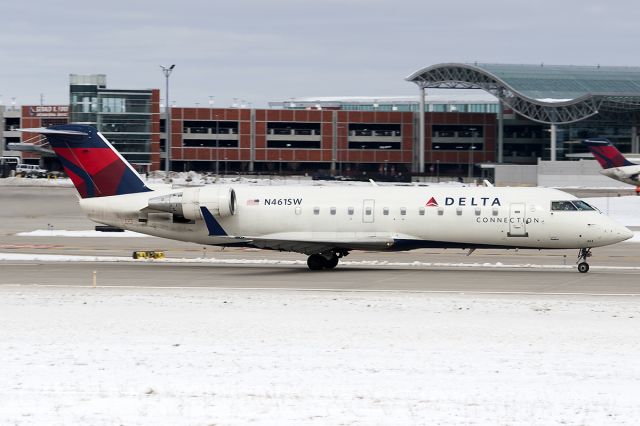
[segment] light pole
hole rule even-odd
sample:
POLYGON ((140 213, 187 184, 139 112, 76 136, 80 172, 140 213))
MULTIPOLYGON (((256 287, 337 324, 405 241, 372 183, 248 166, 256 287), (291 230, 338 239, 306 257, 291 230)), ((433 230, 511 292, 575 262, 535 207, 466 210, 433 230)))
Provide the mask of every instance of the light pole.
POLYGON ((165 97, 165 132, 166 136, 165 141, 165 149, 166 153, 165 158, 165 172, 166 174, 165 179, 169 179, 170 165, 171 157, 171 132, 172 128, 171 123, 170 104, 169 91, 169 78, 172 72, 175 67, 175 64, 168 66, 169 67, 161 65, 160 66, 165 77, 166 82, 165 97))

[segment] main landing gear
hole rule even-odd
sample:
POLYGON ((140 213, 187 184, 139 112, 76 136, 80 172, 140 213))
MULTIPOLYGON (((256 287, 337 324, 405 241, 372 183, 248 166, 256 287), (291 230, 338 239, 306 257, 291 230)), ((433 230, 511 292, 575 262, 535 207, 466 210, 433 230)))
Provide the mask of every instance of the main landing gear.
POLYGON ((592 256, 591 249, 589 248, 581 248, 579 251, 577 264, 578 271, 581 273, 585 273, 589 271, 589 264, 586 262, 587 258, 592 256))
POLYGON ((326 270, 333 269, 339 264, 339 259, 349 254, 347 251, 331 251, 329 252, 313 254, 308 257, 307 263, 309 270, 326 270))

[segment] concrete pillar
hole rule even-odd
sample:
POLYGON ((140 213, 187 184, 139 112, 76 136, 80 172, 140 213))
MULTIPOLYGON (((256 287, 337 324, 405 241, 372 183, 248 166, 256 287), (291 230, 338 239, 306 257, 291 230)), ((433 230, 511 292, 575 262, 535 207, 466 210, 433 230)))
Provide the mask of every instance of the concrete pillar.
POLYGON ((550 160, 552 161, 556 161, 557 157, 557 126, 554 122, 554 124, 551 124, 550 131, 550 160))
POLYGON ((332 115, 332 147, 331 174, 332 176, 336 175, 337 164, 338 146, 338 117, 337 119, 338 112, 333 110, 332 115))
POLYGON ((498 108, 498 124, 497 157, 497 161, 500 165, 504 160, 504 103, 499 99, 498 108))
POLYGON ((255 155, 256 145, 255 135, 256 131, 256 117, 255 110, 251 108, 250 113, 250 153, 249 172, 254 172, 255 155))
MULTIPOLYGON (((0 159, 4 154, 5 146, 4 131, 5 127, 4 114, 5 107, 4 105, 0 105, 0 159)), ((4 160, 0 160, 0 161, 4 162, 4 160)))
POLYGON ((640 139, 638 135, 638 130, 637 126, 632 126, 631 131, 631 153, 640 153, 640 139))
POLYGON ((425 88, 420 85, 419 96, 419 124, 418 151, 419 155, 418 166, 418 170, 420 174, 424 174, 425 170, 425 88))
POLYGON ((4 105, 0 105, 0 178, 5 177, 5 161, 3 157, 4 155, 5 145, 4 130, 5 126, 4 113, 5 108, 4 105))

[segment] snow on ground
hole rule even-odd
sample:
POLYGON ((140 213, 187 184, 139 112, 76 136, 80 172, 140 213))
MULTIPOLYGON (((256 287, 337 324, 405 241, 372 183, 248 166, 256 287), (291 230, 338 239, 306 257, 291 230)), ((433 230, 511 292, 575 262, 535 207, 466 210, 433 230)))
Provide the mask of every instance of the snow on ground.
POLYGON ((18 236, 41 237, 109 237, 121 238, 124 237, 128 238, 135 237, 151 237, 151 236, 131 231, 115 232, 104 232, 92 230, 82 230, 78 231, 62 230, 50 229, 52 230, 37 230, 26 232, 21 232, 14 235, 18 236))
POLYGON ((453 425, 636 425, 640 415, 640 303, 636 298, 454 295, 415 293, 369 293, 186 289, 40 287, 0 286, 0 401, 0 425, 129 424, 322 425, 333 424, 372 425, 444 424, 453 425))

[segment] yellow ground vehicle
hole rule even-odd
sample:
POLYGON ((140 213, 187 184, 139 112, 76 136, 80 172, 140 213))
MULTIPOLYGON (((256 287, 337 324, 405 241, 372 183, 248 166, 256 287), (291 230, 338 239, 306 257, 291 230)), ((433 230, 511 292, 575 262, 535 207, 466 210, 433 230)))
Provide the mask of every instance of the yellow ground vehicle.
POLYGON ((165 258, 165 254, 164 251, 134 251, 132 255, 133 259, 161 259, 165 258))

